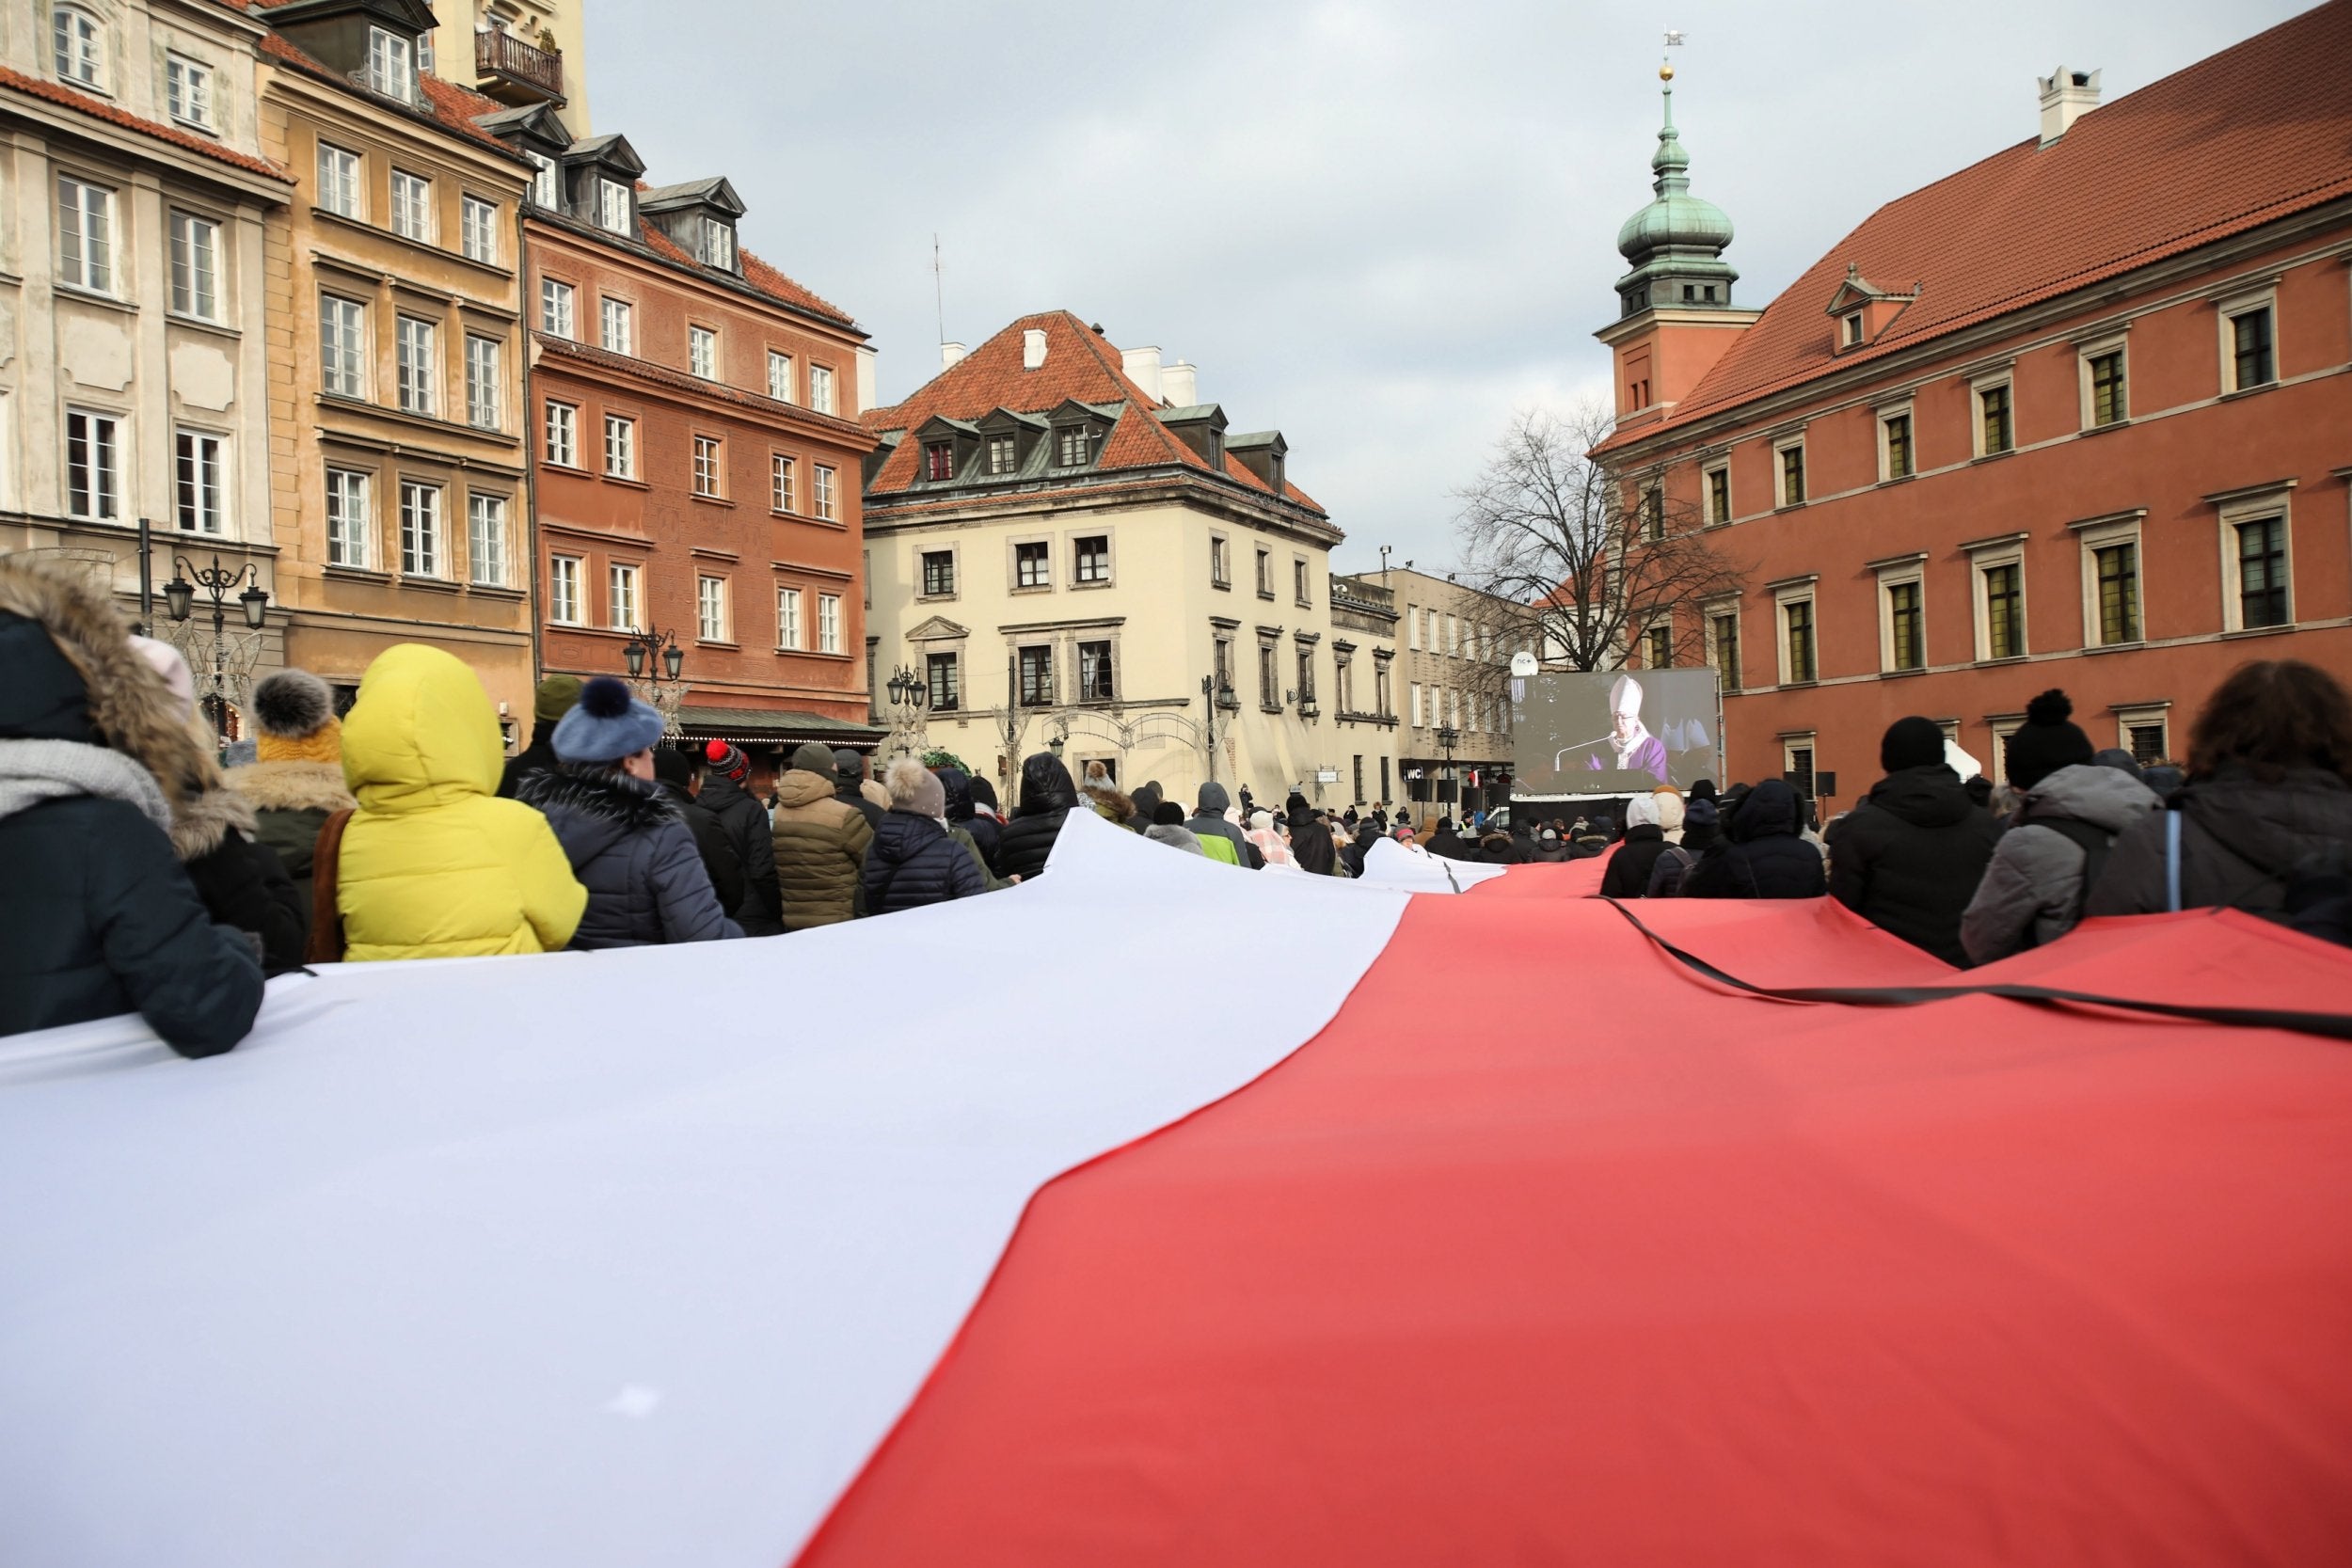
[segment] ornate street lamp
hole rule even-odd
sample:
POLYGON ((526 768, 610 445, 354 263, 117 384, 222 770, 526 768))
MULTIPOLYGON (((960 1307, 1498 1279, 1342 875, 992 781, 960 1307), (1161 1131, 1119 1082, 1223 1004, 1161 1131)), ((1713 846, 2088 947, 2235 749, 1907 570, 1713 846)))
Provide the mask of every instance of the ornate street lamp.
POLYGON ((641 627, 624 645, 622 653, 630 684, 639 697, 656 708, 663 718, 665 736, 675 737, 680 734, 680 707, 688 688, 681 679, 684 653, 672 632, 641 627), (648 666, 657 666, 660 673, 647 677, 648 666))
POLYGON ((884 686, 889 697, 893 730, 898 738, 897 750, 900 755, 914 754, 919 749, 917 743, 922 732, 922 714, 928 704, 930 694, 928 683, 921 673, 905 666, 898 666, 884 686))
POLYGON ((1446 799, 1457 802, 1459 796, 1458 787, 1455 784, 1453 754, 1461 738, 1459 730, 1450 723, 1438 726, 1433 736, 1444 753, 1444 769, 1447 787, 1446 799))
POLYGON ((259 585, 257 565, 249 562, 232 570, 215 553, 208 567, 196 568, 185 556, 174 555, 174 577, 164 588, 168 616, 179 628, 171 638, 196 673, 210 665, 199 697, 210 699, 215 710, 242 705, 240 698, 261 652, 270 594, 259 585), (209 634, 186 626, 195 610, 198 588, 204 589, 211 608, 209 634), (225 609, 232 596, 238 604, 245 626, 242 632, 230 634, 225 609))

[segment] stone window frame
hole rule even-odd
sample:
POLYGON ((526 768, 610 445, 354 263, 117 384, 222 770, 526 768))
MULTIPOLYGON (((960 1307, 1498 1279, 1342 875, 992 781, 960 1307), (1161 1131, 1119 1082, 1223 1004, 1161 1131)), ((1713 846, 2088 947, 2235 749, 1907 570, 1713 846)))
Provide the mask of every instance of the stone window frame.
POLYGON ((963 578, 960 543, 918 539, 915 543, 914 600, 918 603, 945 603, 959 600, 963 578), (948 557, 948 588, 944 592, 930 591, 926 556, 943 553, 948 557))
POLYGON ((1736 593, 1713 596, 1701 602, 1699 608, 1702 634, 1702 647, 1707 666, 1718 672, 1719 693, 1736 694, 1744 689, 1741 684, 1745 679, 1744 656, 1744 612, 1742 595, 1736 593), (1737 679, 1724 682, 1718 624, 1726 614, 1735 622, 1733 660, 1737 679))
POLYGON ((1210 585, 1213 590, 1230 592, 1232 587, 1230 535, 1212 531, 1209 535, 1210 548, 1210 585))
POLYGON ((1073 592, 1105 590, 1116 586, 1118 579, 1118 558, 1117 531, 1108 524, 1064 531, 1061 537, 1070 565, 1068 583, 1073 592), (1097 579, 1082 580, 1079 572, 1079 540, 1100 537, 1104 541, 1104 576, 1097 579))
POLYGON ((1916 477, 1918 470, 1918 428, 1914 396, 1906 396, 1873 406, 1872 414, 1878 484, 1899 483, 1916 477), (1888 424, 1899 418, 1906 422, 1906 467, 1900 474, 1894 471, 1888 424))
POLYGON ((2006 663, 2029 657, 2031 647, 2028 586, 2024 569, 2026 545, 2031 534, 2024 531, 1963 544, 1960 547, 1969 560, 1973 660, 1980 664, 2006 663), (1990 601, 1985 573, 2007 565, 2018 568, 2018 649, 2014 654, 1996 656, 1992 652, 1990 601))
POLYGON ((2110 711, 2116 721, 2118 748, 2133 752, 2132 733, 2135 728, 2153 723, 2162 726, 2165 732, 2165 744, 2161 760, 2172 757, 2173 734, 2169 714, 2172 705, 2169 699, 2125 705, 2117 705, 2110 711))
POLYGON ((2297 482, 2288 479, 2205 498, 2215 507, 2220 557, 2222 627, 2225 633, 2260 633, 2290 630, 2296 627, 2298 609, 2296 587, 2293 494, 2297 482), (2240 526, 2274 518, 2280 521, 2285 582, 2285 620, 2266 626, 2245 626, 2238 531, 2240 526))
POLYGON ((1783 687, 1814 685, 1819 683, 1820 668, 1820 628, 1817 574, 1768 584, 1773 595, 1777 685, 1783 687), (1812 668, 1810 674, 1802 680, 1792 677, 1789 652, 1788 610, 1790 605, 1802 602, 1809 606, 1810 654, 1812 668))
POLYGON ((1774 510, 1790 510, 1809 504, 1811 491, 1808 455, 1804 433, 1798 432, 1771 438, 1774 510), (1792 451, 1797 454, 1796 477, 1799 493, 1791 499, 1788 485, 1788 476, 1786 454, 1792 451))
POLYGON ((1700 467, 1700 488, 1702 514, 1707 527, 1727 526, 1736 517, 1736 501, 1729 460, 1725 455, 1708 461, 1700 467), (1721 515, 1717 516, 1715 507, 1714 482, 1719 475, 1723 483, 1723 506, 1721 515))
POLYGON ((2001 457, 2018 450, 2018 411, 2013 360, 1970 377, 1968 381, 1972 457, 1978 460, 2001 457), (1996 391, 2005 393, 2004 412, 2006 445, 1994 449, 1987 445, 1985 402, 1987 395, 1996 391))
MULTIPOLYGON (((1925 572, 1929 552, 1921 551, 1869 563, 1868 569, 1875 574, 1879 628, 1880 673, 1883 675, 1922 673, 1932 666, 1928 655, 1928 621, 1925 572), (1918 630, 1915 665, 1899 666, 1895 663, 1895 631, 1893 590, 1906 585, 1917 591, 1918 630)), ((1818 674, 1819 642, 1817 626, 1813 652, 1818 674)))
POLYGON ((2132 373, 2128 347, 2128 326, 2117 329, 2076 343, 2079 430, 2089 432, 2116 428, 2131 423, 2132 373), (2093 361, 2112 355, 2122 356, 2122 408, 2115 420, 2103 423, 2097 421, 2093 361))
POLYGON ((698 645, 735 646, 735 618, 732 600, 732 578, 728 573, 704 570, 696 572, 696 639, 698 645), (719 609, 721 624, 718 635, 713 636, 704 627, 705 587, 712 582, 719 585, 719 609))
POLYGON ((2146 509, 2132 510, 2076 521, 2068 525, 2076 534, 2082 610, 2082 648, 2088 651, 2144 645, 2149 637, 2147 583, 2149 563, 2142 534, 2146 509), (2135 546, 2135 620, 2137 636, 2109 643, 2102 641, 2097 551, 2123 542, 2135 546))
POLYGON ((2220 396, 2229 397, 2260 391, 2281 385, 2280 346, 2281 341, 2280 320, 2278 309, 2278 278, 2271 277, 2257 285, 2234 291, 2215 299, 2217 356, 2217 381, 2220 396), (2240 386, 2236 380, 2235 321, 2248 314, 2266 309, 2270 316, 2270 379, 2251 386, 2240 386))
POLYGON ((1056 585, 1054 562, 1056 540, 1051 533, 1031 532, 1008 535, 1005 541, 1006 585, 1009 594, 1026 595, 1053 593, 1056 585), (1021 548, 1024 545, 1041 547, 1045 579, 1041 583, 1023 584, 1021 580, 1021 548))

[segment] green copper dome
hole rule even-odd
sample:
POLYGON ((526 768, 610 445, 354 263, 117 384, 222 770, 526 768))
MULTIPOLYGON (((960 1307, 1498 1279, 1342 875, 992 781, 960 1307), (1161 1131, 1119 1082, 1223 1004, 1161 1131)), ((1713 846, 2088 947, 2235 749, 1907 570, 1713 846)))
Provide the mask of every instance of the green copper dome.
POLYGON ((1737 274, 1720 256, 1735 235, 1730 219, 1718 206, 1689 193, 1689 159, 1672 119, 1672 87, 1663 87, 1664 119, 1653 161, 1655 199, 1629 217, 1619 231, 1617 248, 1634 269, 1617 283, 1626 315, 1656 304, 1727 307, 1737 274))

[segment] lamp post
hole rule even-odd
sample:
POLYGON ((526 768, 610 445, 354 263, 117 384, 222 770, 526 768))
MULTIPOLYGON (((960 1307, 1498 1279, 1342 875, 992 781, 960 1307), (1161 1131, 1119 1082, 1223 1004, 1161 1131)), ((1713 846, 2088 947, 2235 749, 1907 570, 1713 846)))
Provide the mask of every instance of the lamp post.
POLYGON ((1208 775, 1210 782, 1216 782, 1216 716, 1219 707, 1232 708, 1238 705, 1229 681, 1220 685, 1216 675, 1203 675, 1200 686, 1204 700, 1203 733, 1208 762, 1208 775))
POLYGON ((922 727, 922 714, 929 701, 928 682, 914 670, 901 666, 897 668, 885 686, 890 701, 894 735, 898 736, 897 752, 901 755, 914 754, 922 727))
POLYGON ((257 565, 249 562, 235 569, 228 568, 215 553, 209 566, 197 569, 185 556, 174 555, 174 577, 163 587, 169 619, 182 628, 171 640, 190 660, 192 669, 208 662, 211 668, 201 697, 214 705, 215 729, 223 730, 221 708, 240 705, 239 696, 261 650, 269 594, 259 585, 257 565), (210 600, 211 633, 206 638, 184 629, 195 610, 197 589, 202 588, 210 600), (232 596, 239 605, 246 629, 233 637, 227 628, 227 606, 232 596), (242 592, 230 593, 242 583, 242 592))
POLYGON ((680 709, 688 686, 680 679, 685 651, 678 645, 674 633, 641 627, 623 647, 623 657, 631 685, 641 698, 656 708, 663 718, 665 736, 675 737, 680 732, 680 709), (648 676, 648 666, 658 666, 658 673, 648 676))
POLYGON ((1443 800, 1458 803, 1458 787, 1454 784, 1453 754, 1461 738, 1459 730, 1450 723, 1438 725, 1433 736, 1444 754, 1444 783, 1448 789, 1443 800))

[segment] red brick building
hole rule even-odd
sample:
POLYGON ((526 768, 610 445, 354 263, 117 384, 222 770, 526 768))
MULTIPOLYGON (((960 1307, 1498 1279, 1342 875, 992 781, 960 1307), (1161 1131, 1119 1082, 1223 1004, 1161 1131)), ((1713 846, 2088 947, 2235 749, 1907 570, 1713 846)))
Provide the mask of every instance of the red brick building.
POLYGON ((483 126, 529 156, 541 171, 525 205, 536 582, 543 672, 626 674, 628 644, 651 634, 650 677, 674 645, 686 688, 677 728, 688 739, 726 738, 743 746, 763 774, 780 753, 805 740, 872 750, 865 658, 860 470, 874 442, 857 420, 867 376, 864 333, 850 317, 740 247, 735 229, 745 209, 725 179, 652 188, 626 137, 570 138, 552 107, 537 104, 485 118, 483 126))
POLYGON ((1748 569, 1746 592, 1693 611, 1726 686, 1727 771, 1736 778, 1835 770, 1832 809, 1868 789, 1884 725, 1909 713, 1934 718, 1997 779, 1999 748, 2035 692, 2063 686, 2092 739, 2151 758, 2178 755, 2205 697, 2242 660, 2300 657, 2352 680, 2352 2, 2337 0, 2104 106, 2096 74, 2060 71, 2042 83, 2041 133, 1878 210, 1757 314, 1734 306, 1723 214, 1688 194, 1687 161, 1669 117, 1657 161, 1659 198, 1626 226, 1620 319, 1597 335, 1615 351, 1618 429, 1597 451, 1632 487, 1656 485, 1721 531, 1719 547, 1748 569))

